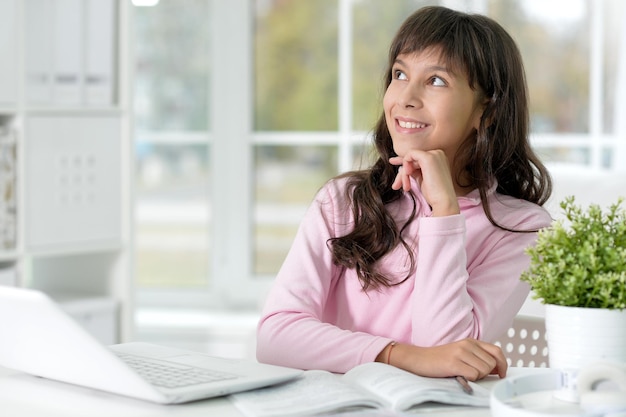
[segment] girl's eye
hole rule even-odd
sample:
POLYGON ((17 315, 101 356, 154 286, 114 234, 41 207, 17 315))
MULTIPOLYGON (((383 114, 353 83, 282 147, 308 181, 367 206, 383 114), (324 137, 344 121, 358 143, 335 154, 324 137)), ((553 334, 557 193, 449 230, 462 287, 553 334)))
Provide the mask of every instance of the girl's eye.
POLYGON ((399 70, 394 70, 394 79, 401 80, 405 80, 407 79, 406 75, 403 71, 399 70))
POLYGON ((441 78, 437 76, 433 76, 430 80, 430 84, 434 86, 446 86, 446 82, 441 78))

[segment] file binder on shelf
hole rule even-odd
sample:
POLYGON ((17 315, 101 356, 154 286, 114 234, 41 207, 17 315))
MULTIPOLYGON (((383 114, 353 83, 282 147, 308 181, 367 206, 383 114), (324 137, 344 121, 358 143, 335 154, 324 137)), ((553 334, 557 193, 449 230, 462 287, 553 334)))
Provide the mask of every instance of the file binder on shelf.
POLYGON ((17 43, 16 10, 17 0, 0 0, 0 57, 3 63, 0 67, 0 105, 13 104, 17 103, 17 52, 16 47, 17 43))
POLYGON ((53 96, 55 104, 72 105, 77 105, 81 103, 82 62, 83 58, 82 51, 83 44, 82 23, 82 0, 54 0, 54 22, 53 29, 54 49, 53 96))
POLYGON ((24 4, 25 46, 25 90, 27 103, 33 105, 48 105, 52 103, 52 78, 53 52, 52 31, 53 1, 47 0, 25 0, 24 4))
POLYGON ((85 50, 84 92, 83 103, 89 105, 112 105, 115 99, 113 96, 114 78, 113 62, 115 33, 114 28, 114 21, 115 5, 114 0, 85 0, 85 8, 85 41, 86 45, 85 50))

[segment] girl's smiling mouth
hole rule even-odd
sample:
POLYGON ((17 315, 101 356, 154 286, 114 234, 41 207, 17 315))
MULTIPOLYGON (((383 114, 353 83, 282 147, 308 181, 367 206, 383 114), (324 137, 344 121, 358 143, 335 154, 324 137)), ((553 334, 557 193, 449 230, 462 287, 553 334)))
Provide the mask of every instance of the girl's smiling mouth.
POLYGON ((409 130, 422 129, 427 128, 428 124, 422 122, 418 122, 406 120, 396 119, 396 123, 399 128, 405 130, 409 130))
POLYGON ((422 128, 426 127, 426 124, 422 123, 409 122, 405 122, 400 120, 398 120, 398 124, 403 128, 412 128, 410 129, 422 128))

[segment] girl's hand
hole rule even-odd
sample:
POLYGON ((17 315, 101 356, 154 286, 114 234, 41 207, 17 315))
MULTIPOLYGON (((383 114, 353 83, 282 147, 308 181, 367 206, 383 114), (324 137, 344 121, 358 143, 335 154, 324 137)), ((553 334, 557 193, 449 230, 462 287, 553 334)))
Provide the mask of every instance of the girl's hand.
MULTIPOLYGON (((390 364, 418 375, 433 377, 444 377, 463 376, 468 380, 475 381, 483 378, 491 374, 497 374, 502 378, 506 376, 507 366, 506 359, 500 347, 486 342, 468 338, 463 340, 435 347, 419 347, 411 345, 401 344, 394 345, 390 358, 390 364)), ((386 358, 390 347, 389 345, 380 353, 379 358, 386 358)))
POLYGON ((434 217, 452 215, 460 213, 458 202, 447 158, 444 152, 440 150, 425 151, 417 150, 411 150, 403 157, 398 156, 390 158, 389 162, 393 165, 399 165, 398 173, 392 185, 393 190, 403 189, 408 192, 411 188, 410 181, 411 176, 418 182, 424 196, 431 207, 434 217))

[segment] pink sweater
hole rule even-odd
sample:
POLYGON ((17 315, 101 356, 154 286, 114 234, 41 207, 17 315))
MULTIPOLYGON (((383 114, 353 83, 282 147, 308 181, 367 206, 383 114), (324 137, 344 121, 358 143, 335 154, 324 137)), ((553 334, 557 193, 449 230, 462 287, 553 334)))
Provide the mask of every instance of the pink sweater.
MULTIPOLYGON (((529 259, 524 250, 536 240, 536 233, 511 233, 493 226, 485 216, 477 190, 459 199, 461 214, 447 217, 431 217, 431 211, 414 180, 412 192, 417 196, 417 217, 402 235, 414 249, 417 270, 407 281, 397 286, 364 292, 354 270, 345 271, 333 264, 327 242, 329 238, 344 235, 352 227, 353 217, 344 192, 345 179, 330 181, 318 194, 308 210, 265 304, 257 333, 257 359, 262 362, 304 369, 321 369, 342 373, 361 363, 373 361, 391 340, 425 347, 443 344, 471 337, 491 342, 507 330, 529 293, 529 286, 519 280, 520 273, 529 266, 529 259)), ((490 207, 494 217, 499 223, 518 230, 538 229, 549 225, 551 221, 548 212, 538 205, 492 192, 489 196, 490 207)), ((406 276, 409 266, 408 255, 403 247, 399 247, 380 261, 380 267, 390 276, 399 280, 406 276)), ((391 204, 389 209, 396 220, 406 219, 412 207, 411 199, 406 193, 400 200, 391 204)))

